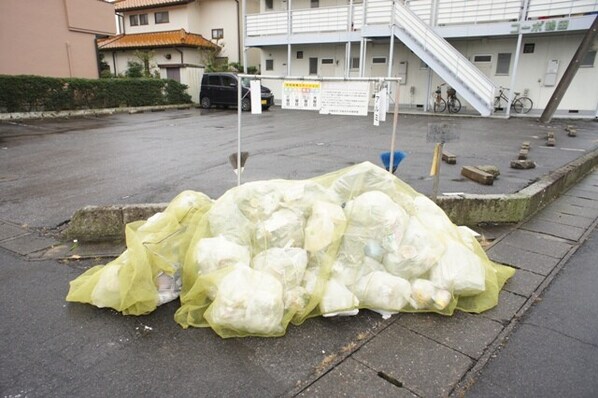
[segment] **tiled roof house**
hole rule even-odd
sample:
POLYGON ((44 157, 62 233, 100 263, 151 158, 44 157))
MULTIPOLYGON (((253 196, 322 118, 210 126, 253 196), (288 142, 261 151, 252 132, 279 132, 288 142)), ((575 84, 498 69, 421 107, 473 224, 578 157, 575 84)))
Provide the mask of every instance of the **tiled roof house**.
POLYGON ((239 26, 240 4, 234 0, 116 0, 114 5, 119 27, 119 34, 97 40, 98 49, 113 74, 125 74, 129 61, 141 62, 135 54, 139 51, 150 51, 151 57, 150 66, 153 73, 159 71, 160 77, 174 79, 189 86, 189 93, 194 101, 198 101, 199 84, 205 62, 205 49, 221 48, 219 55, 224 62, 239 62, 240 33, 239 26))

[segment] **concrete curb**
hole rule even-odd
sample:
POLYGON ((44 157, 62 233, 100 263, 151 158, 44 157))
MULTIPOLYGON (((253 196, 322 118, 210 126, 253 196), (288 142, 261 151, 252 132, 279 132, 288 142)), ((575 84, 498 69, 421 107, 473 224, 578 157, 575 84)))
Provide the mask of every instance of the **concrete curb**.
POLYGON ((97 116, 110 115, 117 113, 137 113, 161 111, 171 109, 189 109, 196 104, 176 104, 174 105, 164 105, 133 107, 109 108, 78 110, 52 111, 42 112, 26 112, 0 113, 0 121, 14 121, 38 119, 69 118, 67 117, 97 116))
MULTIPOLYGON (((598 165, 598 148, 549 174, 533 184, 514 194, 487 195, 467 194, 456 196, 442 196, 438 198, 438 204, 455 224, 462 225, 474 225, 485 222, 492 223, 518 223, 530 217, 575 184, 598 165)), ((76 211, 67 227, 63 233, 63 237, 68 240, 77 239, 83 242, 96 242, 114 240, 123 240, 126 224, 133 221, 144 220, 166 208, 167 202, 157 204, 134 204, 118 206, 87 206, 76 211)))

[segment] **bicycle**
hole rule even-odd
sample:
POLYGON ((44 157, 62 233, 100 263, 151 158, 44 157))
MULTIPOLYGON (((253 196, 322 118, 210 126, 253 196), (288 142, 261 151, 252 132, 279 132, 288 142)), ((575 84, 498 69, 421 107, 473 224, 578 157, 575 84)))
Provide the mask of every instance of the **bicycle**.
POLYGON ((461 101, 457 98, 455 89, 450 86, 447 90, 447 100, 442 98, 442 92, 441 87, 447 84, 443 83, 444 84, 439 85, 434 93, 433 100, 433 109, 435 113, 440 112, 444 112, 448 108, 449 113, 458 113, 461 108, 461 101))
MULTIPOLYGON (((513 100, 511 104, 511 108, 515 110, 515 112, 520 113, 528 113, 533 107, 533 101, 529 98, 525 96, 518 96, 521 94, 518 92, 513 92, 514 96, 513 100)), ((509 100, 503 91, 507 90, 511 90, 508 88, 500 87, 498 96, 495 97, 494 106, 494 111, 503 109, 501 105, 502 100, 508 103, 509 100)))

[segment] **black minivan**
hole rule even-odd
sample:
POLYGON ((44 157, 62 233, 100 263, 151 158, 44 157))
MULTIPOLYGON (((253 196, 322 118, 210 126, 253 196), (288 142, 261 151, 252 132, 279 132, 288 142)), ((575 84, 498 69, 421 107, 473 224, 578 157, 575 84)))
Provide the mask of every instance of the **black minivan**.
MULTIPOLYGON (((232 106, 237 106, 238 96, 238 75, 228 72, 210 72, 203 74, 200 92, 200 104, 202 108, 209 108, 213 105, 232 106)), ((241 109, 248 112, 251 108, 251 93, 249 79, 242 78, 242 90, 241 109)), ((274 97, 269 88, 261 86, 261 101, 262 109, 266 110, 274 104, 274 97)))

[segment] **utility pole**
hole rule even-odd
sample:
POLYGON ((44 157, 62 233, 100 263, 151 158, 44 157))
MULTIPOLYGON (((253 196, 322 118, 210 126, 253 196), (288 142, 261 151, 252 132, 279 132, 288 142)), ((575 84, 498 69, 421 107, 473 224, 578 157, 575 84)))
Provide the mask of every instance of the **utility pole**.
POLYGON ((580 63, 586 55, 592 45, 598 29, 598 15, 586 33, 572 59, 559 82, 539 120, 543 123, 549 123, 556 110, 567 90, 576 73, 579 68, 580 63))

